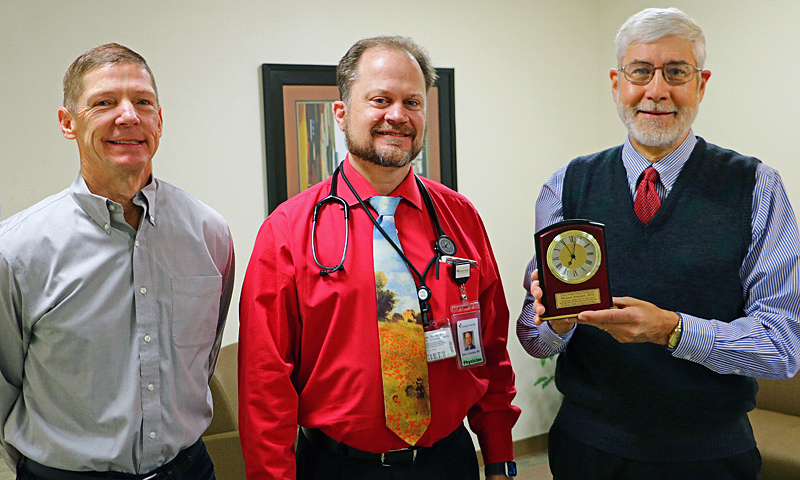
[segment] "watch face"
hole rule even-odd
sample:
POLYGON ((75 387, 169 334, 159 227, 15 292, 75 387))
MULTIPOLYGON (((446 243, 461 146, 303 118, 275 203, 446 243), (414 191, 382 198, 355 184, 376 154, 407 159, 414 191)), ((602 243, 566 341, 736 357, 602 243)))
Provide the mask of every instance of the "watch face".
POLYGON ((516 476, 517 474, 517 469, 516 464, 514 461, 510 461, 506 463, 507 476, 516 476))
POLYGON ((556 236, 549 246, 547 253, 547 265, 554 276, 565 283, 574 284, 585 282, 594 276, 601 264, 601 249, 596 239, 590 234, 584 231, 575 229, 565 231, 556 236))

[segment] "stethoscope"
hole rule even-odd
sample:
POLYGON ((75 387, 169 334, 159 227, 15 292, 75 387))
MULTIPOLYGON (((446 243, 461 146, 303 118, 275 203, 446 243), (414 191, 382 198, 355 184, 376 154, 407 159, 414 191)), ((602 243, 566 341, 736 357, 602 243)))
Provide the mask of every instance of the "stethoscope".
POLYGON ((431 297, 431 290, 425 285, 425 278, 433 265, 437 265, 436 277, 438 278, 438 263, 442 256, 454 256, 457 251, 456 245, 443 231, 430 195, 423 182, 415 175, 415 180, 421 193, 433 226, 438 236, 433 245, 434 254, 421 275, 416 268, 399 247, 379 224, 345 175, 340 164, 332 175, 331 185, 329 194, 315 205, 312 218, 312 253, 315 263, 321 268, 319 276, 326 276, 343 269, 349 242, 349 206, 343 198, 337 195, 338 175, 340 175, 374 225, 399 255, 404 262, 419 280, 420 286, 417 291, 421 313, 424 325, 429 325, 428 315, 429 307, 428 303, 431 297), (317 220, 319 212, 325 205, 331 203, 340 204, 344 212, 345 228, 345 238, 342 256, 338 264, 334 266, 323 265, 318 259, 316 245, 316 234, 317 220))

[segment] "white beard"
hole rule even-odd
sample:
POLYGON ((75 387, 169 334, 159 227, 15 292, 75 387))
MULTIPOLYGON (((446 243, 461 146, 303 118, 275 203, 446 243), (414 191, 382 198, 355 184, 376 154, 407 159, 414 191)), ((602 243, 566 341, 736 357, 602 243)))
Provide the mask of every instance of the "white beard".
POLYGON ((669 148, 682 140, 691 127, 698 113, 698 107, 684 107, 683 109, 667 108, 660 104, 655 104, 648 102, 641 102, 633 107, 617 102, 618 115, 634 140, 640 144, 651 147, 662 148, 669 148), (640 110, 666 112, 677 112, 674 117, 677 121, 673 127, 669 127, 664 120, 656 118, 637 118, 636 112, 640 110))

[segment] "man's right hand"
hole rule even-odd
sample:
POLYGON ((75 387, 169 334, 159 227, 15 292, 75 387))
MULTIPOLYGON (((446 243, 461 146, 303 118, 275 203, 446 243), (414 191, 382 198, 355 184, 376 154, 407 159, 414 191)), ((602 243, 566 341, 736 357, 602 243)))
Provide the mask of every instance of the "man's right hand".
MULTIPOLYGON (((538 274, 538 269, 535 269, 531 275, 531 283, 530 292, 534 299, 533 308, 536 315, 534 318, 534 322, 537 326, 541 326, 544 322, 541 320, 541 316, 545 314, 545 308, 540 302, 543 295, 543 290, 539 287, 538 274)), ((552 330, 559 335, 563 335, 569 332, 574 328, 577 316, 573 318, 569 318, 550 321, 548 322, 552 330)))

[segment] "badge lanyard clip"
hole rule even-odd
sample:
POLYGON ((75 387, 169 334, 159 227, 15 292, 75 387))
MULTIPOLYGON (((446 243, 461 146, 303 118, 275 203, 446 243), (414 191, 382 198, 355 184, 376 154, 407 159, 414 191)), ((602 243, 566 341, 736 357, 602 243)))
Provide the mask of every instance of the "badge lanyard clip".
POLYGON ((451 268, 450 267, 451 276, 454 282, 459 286, 461 299, 464 303, 468 300, 465 285, 470 278, 472 268, 477 268, 477 261, 473 260, 450 256, 443 256, 441 261, 449 264, 451 268))

